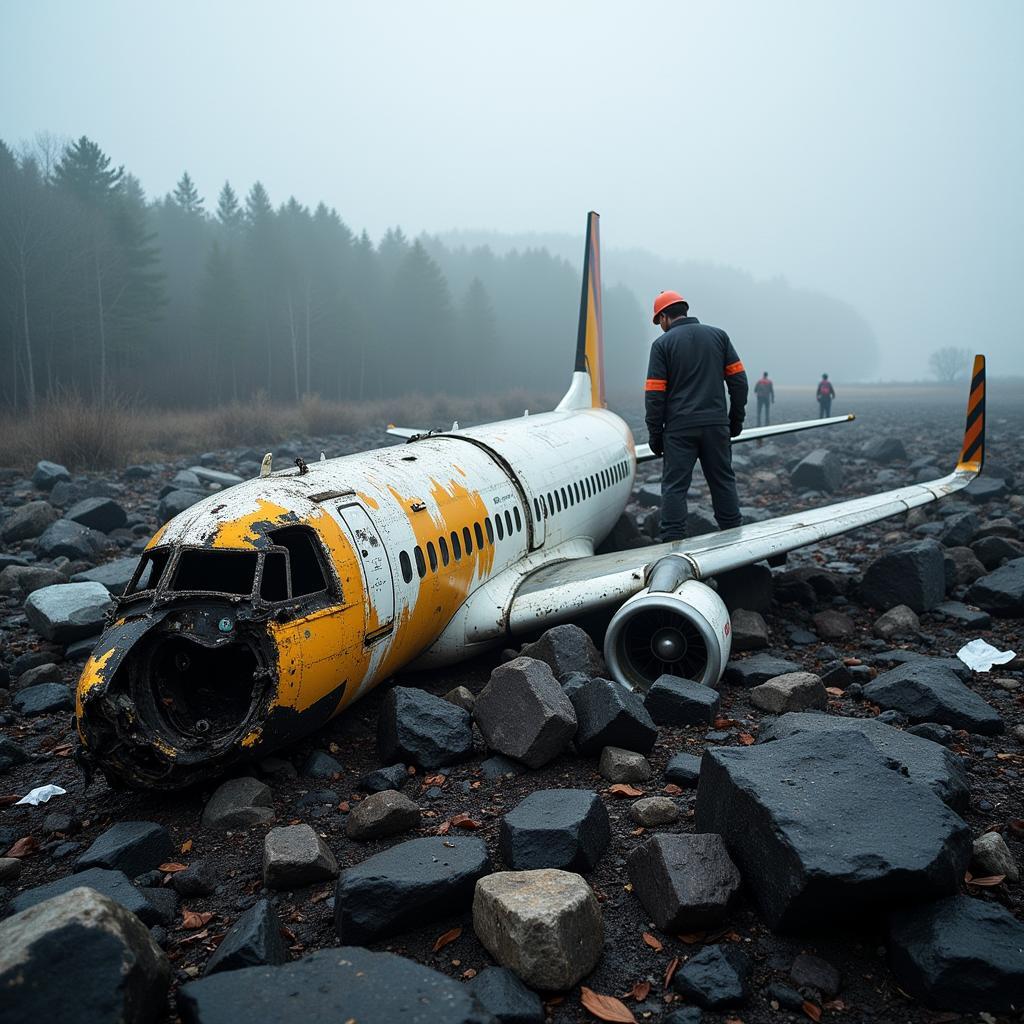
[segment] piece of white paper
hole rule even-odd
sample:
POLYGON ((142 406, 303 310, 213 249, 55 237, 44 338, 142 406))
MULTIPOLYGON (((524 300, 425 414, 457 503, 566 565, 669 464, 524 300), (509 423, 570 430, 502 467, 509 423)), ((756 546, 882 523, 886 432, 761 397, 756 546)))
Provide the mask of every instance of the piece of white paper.
POLYGON ((34 788, 26 795, 16 802, 16 805, 25 805, 36 806, 47 802, 53 797, 62 795, 66 795, 66 790, 58 786, 51 784, 34 788))
POLYGON ((1016 655, 1014 651, 1008 651, 1002 652, 981 638, 972 641, 962 647, 957 653, 957 657, 974 671, 983 672, 989 672, 993 666, 1005 664, 1013 660, 1016 655))

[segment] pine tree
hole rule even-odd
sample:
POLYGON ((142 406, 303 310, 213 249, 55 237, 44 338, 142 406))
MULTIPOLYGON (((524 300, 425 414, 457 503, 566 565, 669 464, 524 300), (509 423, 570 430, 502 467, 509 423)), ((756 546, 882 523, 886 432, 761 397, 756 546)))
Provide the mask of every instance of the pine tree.
POLYGON ((464 369, 460 390, 470 394, 477 394, 484 383, 483 373, 499 364, 499 340, 496 315, 488 292, 478 277, 474 277, 467 289, 460 307, 457 322, 457 343, 456 359, 464 369))
POLYGON ((448 285, 439 265, 432 259, 418 239, 408 251, 395 277, 393 310, 401 314, 404 326, 391 336, 396 355, 393 360, 395 381, 400 382, 397 393, 407 392, 448 390, 448 383, 465 369, 451 361, 454 318, 448 285))
POLYGON ((54 171, 54 180, 57 185, 64 188, 84 202, 93 205, 100 205, 110 202, 118 192, 124 173, 123 167, 110 168, 110 159, 98 146, 84 135, 66 147, 54 171))
POLYGON ((246 199, 246 219, 251 226, 266 222, 273 216, 273 209, 267 191, 260 181, 256 181, 251 188, 246 199))
POLYGON ((244 216, 239 203, 237 195, 228 181, 225 181, 218 197, 216 216, 220 224, 226 229, 231 232, 237 231, 242 225, 244 216))
POLYGON ((204 202, 189 174, 185 171, 177 183, 173 195, 173 199, 176 204, 185 214, 195 216, 204 216, 205 212, 203 208, 204 202))
POLYGON ((230 251, 222 247, 218 241, 214 241, 209 253, 200 285, 199 308, 199 326, 209 360, 207 377, 210 399, 222 397, 221 385, 228 382, 228 389, 232 399, 238 399, 240 386, 249 387, 253 383, 244 357, 245 323, 246 318, 244 295, 230 251))

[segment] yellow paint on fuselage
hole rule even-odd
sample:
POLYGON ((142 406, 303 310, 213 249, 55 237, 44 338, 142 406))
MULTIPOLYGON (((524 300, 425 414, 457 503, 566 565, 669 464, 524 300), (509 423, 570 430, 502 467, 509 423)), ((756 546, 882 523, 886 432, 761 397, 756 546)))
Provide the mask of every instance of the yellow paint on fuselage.
POLYGON ((93 653, 87 661, 79 679, 76 692, 76 716, 80 720, 82 716, 82 704, 84 696, 93 688, 105 681, 104 670, 108 662, 115 652, 115 648, 111 648, 102 654, 93 653))

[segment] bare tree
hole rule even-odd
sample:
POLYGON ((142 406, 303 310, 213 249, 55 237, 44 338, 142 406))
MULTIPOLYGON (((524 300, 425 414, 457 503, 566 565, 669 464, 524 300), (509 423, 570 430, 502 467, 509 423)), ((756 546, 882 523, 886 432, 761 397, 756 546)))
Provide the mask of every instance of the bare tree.
POLYGON ((929 358, 929 367, 936 378, 941 382, 950 383, 956 380, 964 374, 970 364, 971 354, 970 349, 947 346, 933 352, 929 358))

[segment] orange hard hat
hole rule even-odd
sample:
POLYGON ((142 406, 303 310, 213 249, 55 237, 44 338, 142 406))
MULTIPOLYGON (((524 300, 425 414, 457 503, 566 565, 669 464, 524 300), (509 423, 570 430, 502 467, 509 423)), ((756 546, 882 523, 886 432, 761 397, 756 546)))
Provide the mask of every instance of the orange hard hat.
POLYGON ((655 297, 653 308, 653 323, 657 323, 658 316, 667 308, 678 303, 682 303, 686 301, 682 295, 675 291, 663 291, 655 297))

